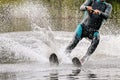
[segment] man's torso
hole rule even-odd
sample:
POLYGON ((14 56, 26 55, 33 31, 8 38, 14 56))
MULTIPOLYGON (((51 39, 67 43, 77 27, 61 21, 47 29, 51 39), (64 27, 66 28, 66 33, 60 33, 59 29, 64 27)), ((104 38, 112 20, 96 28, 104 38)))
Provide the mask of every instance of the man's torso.
MULTIPOLYGON (((82 23, 83 24, 86 26, 95 30, 99 30, 102 23, 104 19, 99 15, 97 14, 98 15, 88 12, 87 11, 88 14, 84 19, 82 23)), ((96 0, 94 1, 93 2, 91 5, 94 10, 97 9, 103 12, 105 12, 107 6, 105 2, 97 2, 96 0)))

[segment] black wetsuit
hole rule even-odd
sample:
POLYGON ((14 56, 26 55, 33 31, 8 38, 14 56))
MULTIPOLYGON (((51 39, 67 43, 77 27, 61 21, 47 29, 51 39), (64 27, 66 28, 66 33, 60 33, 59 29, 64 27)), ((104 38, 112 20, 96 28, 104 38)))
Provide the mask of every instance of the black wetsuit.
POLYGON ((88 12, 87 13, 87 14, 83 20, 77 27, 76 32, 75 30, 75 35, 73 39, 70 43, 66 49, 66 53, 71 53, 72 49, 74 49, 80 40, 84 37, 86 37, 92 40, 91 44, 87 51, 86 55, 83 57, 85 57, 92 54, 95 50, 96 49, 100 39, 98 30, 99 30, 102 24, 103 20, 109 19, 107 18, 109 17, 112 10, 112 6, 108 3, 104 2, 106 1, 94 0, 86 0, 82 6, 81 5, 80 10, 88 12), (97 9, 100 11, 100 14, 96 14, 90 13, 91 12, 87 11, 86 6, 91 6, 94 10, 97 9))

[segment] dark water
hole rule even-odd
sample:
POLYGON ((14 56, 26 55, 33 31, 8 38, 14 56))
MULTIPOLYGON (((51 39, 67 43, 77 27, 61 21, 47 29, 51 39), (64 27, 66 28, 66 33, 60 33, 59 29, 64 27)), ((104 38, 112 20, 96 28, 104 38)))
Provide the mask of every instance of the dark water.
POLYGON ((87 64, 82 67, 81 69, 79 68, 74 67, 72 64, 62 64, 58 66, 53 65, 51 66, 50 67, 49 63, 44 64, 36 63, 28 63, 12 64, 0 64, 0 80, 119 80, 120 78, 120 65, 114 64, 114 66, 110 66, 111 65, 109 64, 103 65, 102 63, 98 65, 97 64, 95 68, 94 62, 91 62, 87 64), (101 66, 101 67, 98 66, 102 65, 101 66), (109 65, 109 66, 105 66, 108 65, 109 65))

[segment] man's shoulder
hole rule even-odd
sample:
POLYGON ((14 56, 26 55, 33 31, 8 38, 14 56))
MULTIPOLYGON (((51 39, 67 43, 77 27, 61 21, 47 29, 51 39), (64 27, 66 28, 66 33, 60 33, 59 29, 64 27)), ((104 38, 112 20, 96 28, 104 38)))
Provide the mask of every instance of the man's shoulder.
POLYGON ((105 5, 106 3, 107 7, 111 7, 112 9, 112 5, 109 3, 105 2, 105 5))

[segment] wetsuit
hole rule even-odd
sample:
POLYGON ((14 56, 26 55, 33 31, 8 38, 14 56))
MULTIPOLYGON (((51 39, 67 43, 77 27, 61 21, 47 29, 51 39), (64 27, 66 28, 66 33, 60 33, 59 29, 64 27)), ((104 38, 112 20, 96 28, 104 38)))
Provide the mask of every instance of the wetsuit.
POLYGON ((109 19, 107 18, 109 17, 112 10, 112 6, 108 3, 105 2, 105 0, 104 1, 96 0, 87 0, 81 5, 80 10, 85 11, 87 14, 80 24, 77 26, 73 40, 72 40, 66 49, 66 53, 71 53, 72 49, 74 49, 78 43, 82 38, 86 37, 92 40, 91 44, 87 51, 85 57, 84 55, 82 59, 84 59, 89 56, 94 52, 97 47, 97 46, 99 43, 100 38, 99 34, 99 30, 102 24, 103 20, 109 19), (91 6, 94 10, 96 9, 100 11, 100 14, 96 14, 90 13, 91 12, 87 11, 86 6, 91 6))

